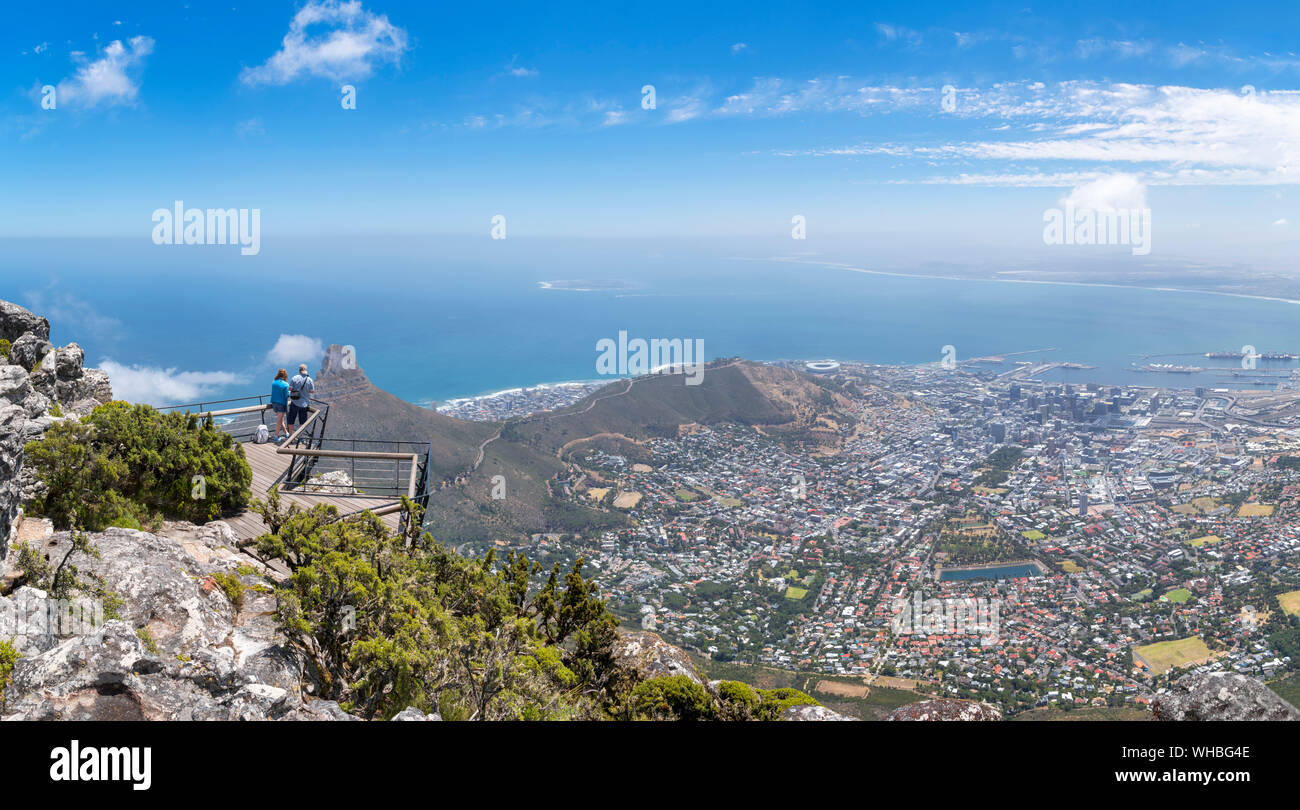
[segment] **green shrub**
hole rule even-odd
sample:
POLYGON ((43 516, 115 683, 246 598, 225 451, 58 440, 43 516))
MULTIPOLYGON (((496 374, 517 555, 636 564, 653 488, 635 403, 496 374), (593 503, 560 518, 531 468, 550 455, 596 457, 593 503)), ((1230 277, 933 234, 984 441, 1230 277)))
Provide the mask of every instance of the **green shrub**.
POLYGON ((13 668, 21 656, 9 641, 0 640, 0 708, 3 708, 5 701, 5 692, 10 682, 13 668))
POLYGON ((161 649, 157 642, 147 627, 142 627, 136 630, 137 637, 142 641, 148 652, 157 655, 161 655, 161 649))
POLYGON ((41 440, 28 443, 25 449, 26 460, 49 490, 32 504, 32 512, 51 518, 59 529, 77 526, 95 531, 110 526, 137 528, 158 526, 164 516, 201 523, 242 510, 248 502, 251 471, 237 443, 210 423, 185 414, 161 413, 152 407, 116 401, 99 407, 81 421, 68 420, 52 426, 41 440))
MULTIPOLYGON (((340 521, 335 506, 324 505, 291 514, 267 503, 263 521, 278 528, 258 539, 258 552, 283 562, 292 572, 277 590, 277 623, 291 648, 302 655, 319 683, 316 696, 334 700, 366 719, 389 718, 407 707, 439 712, 446 720, 589 719, 606 716, 628 704, 631 690, 627 671, 616 659, 617 621, 606 608, 593 581, 581 575, 585 562, 579 558, 567 574, 557 564, 541 588, 534 587, 542 567, 512 552, 499 564, 493 552, 473 562, 450 552, 417 529, 395 534, 370 512, 340 521)), ((419 527, 413 506, 407 500, 408 526, 419 527)))
POLYGON ((11 349, 11 342, 7 339, 0 338, 0 359, 8 360, 11 349))
POLYGON ((53 576, 54 570, 48 559, 37 550, 27 543, 23 543, 17 546, 17 567, 22 573, 26 582, 34 587, 41 589, 49 589, 53 576))
POLYGON ((634 688, 632 695, 632 708, 634 718, 642 720, 711 720, 717 717, 717 706, 705 687, 686 675, 656 677, 643 681, 634 688))
POLYGON ((766 720, 779 720, 787 709, 792 706, 803 705, 821 705, 818 701, 809 695, 799 690, 791 688, 782 688, 769 690, 759 690, 759 694, 762 700, 755 719, 766 720))
POLYGON ((721 719, 730 720, 749 720, 754 718, 760 706, 761 698, 752 687, 742 682, 736 681, 723 681, 718 684, 718 699, 721 719))
POLYGON ((219 572, 212 575, 213 580, 219 585, 237 612, 243 608, 245 597, 245 587, 238 577, 233 574, 224 572, 219 572))

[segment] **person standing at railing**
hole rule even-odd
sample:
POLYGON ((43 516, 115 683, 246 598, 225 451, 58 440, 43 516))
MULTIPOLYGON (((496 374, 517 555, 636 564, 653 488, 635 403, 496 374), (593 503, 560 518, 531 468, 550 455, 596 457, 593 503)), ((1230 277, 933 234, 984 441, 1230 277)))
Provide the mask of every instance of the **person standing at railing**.
POLYGON ((289 383, 288 426, 291 434, 295 423, 302 425, 306 423, 310 401, 310 394, 314 392, 314 383, 308 372, 308 368, 305 363, 299 365, 298 372, 289 383))
POLYGON ((286 426, 286 417, 289 400, 290 387, 286 368, 280 368, 271 386, 271 407, 276 416, 275 437, 275 443, 279 444, 282 437, 287 438, 290 432, 286 426))

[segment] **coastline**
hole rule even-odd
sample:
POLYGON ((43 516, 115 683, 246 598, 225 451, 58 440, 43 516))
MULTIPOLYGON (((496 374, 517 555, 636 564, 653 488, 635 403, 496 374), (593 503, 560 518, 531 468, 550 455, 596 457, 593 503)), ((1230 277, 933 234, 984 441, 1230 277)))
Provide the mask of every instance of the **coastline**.
POLYGON ((488 391, 483 393, 452 398, 444 400, 419 400, 416 404, 436 410, 455 407, 472 402, 497 399, 530 391, 541 391, 580 387, 592 385, 604 385, 622 378, 612 378, 608 380, 570 380, 554 382, 548 382, 488 391))
POLYGON ((917 279, 1058 286, 1105 288, 1210 295, 1300 305, 1300 299, 1199 289, 1115 283, 1110 282, 1059 281, 1035 279, 988 278, 912 273, 896 271, 873 270, 844 263, 819 260, 814 261, 790 257, 772 257, 760 259, 745 257, 729 257, 733 260, 742 261, 772 262, 818 266, 824 268, 864 274, 917 279))

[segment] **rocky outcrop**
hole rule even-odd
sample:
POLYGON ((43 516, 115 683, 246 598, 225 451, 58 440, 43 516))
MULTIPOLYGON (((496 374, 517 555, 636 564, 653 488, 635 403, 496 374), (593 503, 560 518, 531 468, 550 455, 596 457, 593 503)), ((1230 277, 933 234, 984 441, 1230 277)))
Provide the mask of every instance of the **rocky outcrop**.
POLYGON ((17 365, 30 373, 37 365, 53 348, 49 341, 27 332, 17 340, 12 342, 9 357, 10 363, 17 365))
POLYGON ((900 707, 892 712, 886 719, 890 721, 996 721, 1002 719, 1001 711, 992 705, 979 702, 955 699, 938 698, 926 700, 900 707))
POLYGON ((643 678, 685 675, 704 686, 704 681, 695 669, 688 655, 682 650, 668 643, 655 633, 642 631, 621 633, 614 645, 614 655, 621 664, 634 670, 643 678))
POLYGON ((816 705, 797 705, 788 707, 780 718, 784 721, 855 721, 855 718, 844 715, 822 706, 816 705))
MULTIPOLYGON (((275 598, 263 575, 272 573, 236 549, 234 535, 226 524, 217 522, 201 526, 171 524, 159 535, 122 528, 89 535, 100 555, 98 560, 80 554, 73 559, 83 579, 95 577, 123 602, 113 617, 96 627, 78 629, 75 635, 29 633, 17 639, 24 657, 15 665, 2 719, 294 720, 353 719, 332 702, 306 700, 301 696, 312 689, 298 656, 287 647, 274 622, 275 598), (242 607, 238 609, 213 574, 231 574, 243 585, 242 607)), ((0 601, 0 616, 16 614, 18 600, 44 599, 43 593, 27 587, 0 601)), ((60 560, 71 542, 68 533, 53 533, 40 549, 54 561, 60 560)))
POLYGON ((24 473, 22 464, 23 446, 27 441, 40 438, 52 424, 67 416, 81 416, 113 398, 107 374, 100 370, 83 368, 84 352, 76 343, 57 349, 49 342, 50 328, 48 321, 13 303, 0 300, 0 338, 10 342, 7 357, 0 357, 0 577, 4 574, 3 565, 11 539, 21 516, 20 504, 24 496, 30 498, 39 491, 40 484, 24 473))
POLYGON ((303 484, 306 492, 320 492, 336 494, 355 494, 356 490, 352 480, 344 470, 333 470, 311 477, 303 484))
POLYGON ((14 405, 0 406, 0 575, 3 575, 10 541, 16 530, 17 523, 20 516, 21 488, 19 477, 22 466, 25 435, 23 431, 26 415, 22 408, 14 405))
POLYGON ((24 335, 30 333, 40 338, 48 340, 50 327, 49 323, 45 318, 37 316, 24 308, 10 302, 0 300, 0 339, 9 340, 12 344, 24 335))
POLYGON ((441 721, 442 719, 437 713, 429 714, 424 714, 414 707, 407 707, 392 718, 393 721, 441 721))
POLYGON ((1154 719, 1180 721, 1219 720, 1233 721, 1276 720, 1294 721, 1300 720, 1300 710, 1285 701, 1260 681, 1238 673, 1224 672, 1211 672, 1184 676, 1178 680, 1169 692, 1157 695, 1151 704, 1154 719))

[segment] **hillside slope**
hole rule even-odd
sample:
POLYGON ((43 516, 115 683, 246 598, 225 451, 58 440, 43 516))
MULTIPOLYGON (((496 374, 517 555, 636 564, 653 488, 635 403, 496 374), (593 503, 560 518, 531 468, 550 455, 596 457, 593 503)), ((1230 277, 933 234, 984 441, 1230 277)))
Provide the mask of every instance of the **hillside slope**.
POLYGON ((675 437, 684 425, 749 424, 779 431, 801 432, 833 412, 844 400, 803 373, 741 360, 720 361, 709 366, 700 385, 687 386, 683 375, 659 375, 616 381, 567 408, 504 422, 469 422, 405 402, 375 386, 360 368, 339 369, 333 345, 318 378, 318 399, 330 402, 328 437, 432 442, 434 455, 430 527, 443 542, 490 539, 540 531, 576 532, 593 531, 625 522, 620 512, 603 512, 554 500, 548 482, 564 470, 574 450, 600 441, 615 449, 635 451, 638 443, 653 437, 675 437))

